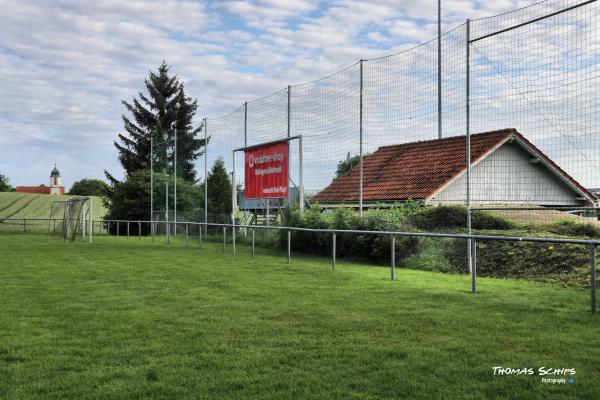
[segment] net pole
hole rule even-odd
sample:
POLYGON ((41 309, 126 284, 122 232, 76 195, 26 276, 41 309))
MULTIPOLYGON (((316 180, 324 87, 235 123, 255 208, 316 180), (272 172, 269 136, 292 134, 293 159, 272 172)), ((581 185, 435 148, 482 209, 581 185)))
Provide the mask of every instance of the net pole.
POLYGON ((360 101, 359 110, 359 174, 359 214, 362 218, 363 212, 363 61, 361 58, 360 63, 360 90, 359 103, 360 101))
POLYGON ((437 84, 438 106, 438 138, 441 139, 442 137, 442 72, 441 61, 442 55, 441 28, 441 0, 438 0, 438 56, 438 80, 437 84))
POLYGON ((173 203, 174 211, 174 234, 176 237, 177 233, 177 129, 175 129, 174 132, 174 153, 173 158, 174 158, 173 162, 174 168, 174 205, 173 203))
POLYGON ((248 103, 246 101, 244 104, 244 146, 247 147, 247 107, 248 103))
POLYGON ((150 189, 150 210, 151 232, 151 236, 154 237, 154 225, 152 224, 153 218, 153 194, 154 190, 153 169, 153 136, 151 136, 150 141, 150 165, 151 169, 150 184, 151 188, 150 189))
MULTIPOLYGON (((470 236, 472 234, 471 223, 471 195, 470 191, 471 169, 471 156, 470 152, 471 148, 470 137, 470 20, 467 18, 466 25, 466 39, 465 43, 466 57, 466 119, 466 194, 467 220, 467 232, 470 236)), ((474 293, 476 289, 475 284, 475 275, 473 274, 472 261, 472 239, 469 238, 467 245, 467 253, 469 273, 471 274, 472 282, 472 292, 474 293)))
POLYGON ((208 162, 207 158, 208 154, 208 142, 207 137, 208 139, 207 132, 208 131, 207 124, 207 118, 204 118, 204 135, 205 141, 204 164, 205 169, 204 174, 204 181, 205 185, 204 190, 204 215, 205 229, 205 233, 207 236, 208 224, 208 183, 207 179, 208 171, 208 162))
MULTIPOLYGON (((291 118, 290 120, 291 112, 291 85, 288 85, 287 88, 287 137, 290 138, 291 132, 291 118)), ((289 151, 288 153, 288 169, 287 167, 288 174, 287 178, 288 194, 287 199, 288 203, 288 207, 290 206, 291 202, 290 203, 291 197, 291 193, 289 189, 290 177, 290 162, 289 151)), ((289 139, 288 141, 288 149, 289 147, 289 139)))

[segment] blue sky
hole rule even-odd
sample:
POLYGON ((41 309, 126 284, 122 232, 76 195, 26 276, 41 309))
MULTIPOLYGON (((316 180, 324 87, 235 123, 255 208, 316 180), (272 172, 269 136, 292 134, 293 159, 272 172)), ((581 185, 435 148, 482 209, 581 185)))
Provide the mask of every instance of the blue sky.
MULTIPOLYGON (((436 34, 437 2, 431 1, 398 0, 364 1, 261 0, 249 1, 180 1, 154 0, 36 1, 2 0, 0 19, 0 65, 3 83, 0 87, 0 172, 8 176, 13 185, 34 185, 48 182, 50 171, 56 161, 67 187, 80 178, 103 178, 103 169, 122 175, 112 142, 122 130, 121 115, 124 111, 120 100, 129 100, 141 90, 148 70, 153 69, 164 59, 186 84, 188 95, 198 99, 199 107, 197 122, 204 116, 218 116, 229 112, 244 102, 276 91, 288 85, 309 81, 334 72, 363 58, 370 58, 402 50, 433 38, 436 34)), ((484 17, 528 5, 534 2, 506 0, 492 1, 457 0, 443 2, 443 29, 447 30, 471 18, 484 17)))

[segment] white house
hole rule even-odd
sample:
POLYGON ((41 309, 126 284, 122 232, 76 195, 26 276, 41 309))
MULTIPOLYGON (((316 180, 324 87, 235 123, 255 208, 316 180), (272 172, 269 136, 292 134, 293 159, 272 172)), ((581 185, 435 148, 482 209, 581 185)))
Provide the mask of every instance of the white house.
MULTIPOLYGON (((530 204, 546 206, 577 206, 597 204, 599 200, 597 195, 586 189, 513 128, 471 135, 471 200, 473 204, 500 204, 519 205, 530 204)), ((415 142, 382 147, 363 159, 363 204, 393 203, 410 199, 423 200, 428 204, 464 204, 466 199, 466 166, 465 135, 434 140, 415 142)), ((335 180, 316 195, 313 201, 323 204, 357 204, 359 199, 359 168, 354 168, 345 175, 335 180)))

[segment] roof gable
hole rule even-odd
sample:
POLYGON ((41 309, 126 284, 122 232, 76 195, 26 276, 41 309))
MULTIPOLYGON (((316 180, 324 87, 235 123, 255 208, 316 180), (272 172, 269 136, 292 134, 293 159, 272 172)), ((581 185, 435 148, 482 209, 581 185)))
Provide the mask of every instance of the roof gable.
MULTIPOLYGON (((440 139, 408 143, 381 147, 363 160, 363 202, 373 202, 398 201, 412 199, 427 199, 466 171, 465 135, 440 139)), ((516 138, 525 149, 543 160, 545 164, 571 186, 586 197, 596 198, 580 185, 514 129, 499 130, 471 135, 471 161, 473 166, 511 138, 516 138)), ((360 169, 355 167, 351 171, 335 180, 315 196, 314 202, 328 203, 359 202, 360 169)))

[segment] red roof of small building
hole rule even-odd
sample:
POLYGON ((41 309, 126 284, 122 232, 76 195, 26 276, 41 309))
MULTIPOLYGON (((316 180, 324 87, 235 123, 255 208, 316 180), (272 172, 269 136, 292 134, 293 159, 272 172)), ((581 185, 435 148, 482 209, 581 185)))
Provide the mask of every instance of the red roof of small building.
MULTIPOLYGON (((363 201, 371 202, 398 201, 412 199, 427 199, 466 169, 466 140, 465 135, 445 138, 380 147, 377 151, 363 158, 363 201)), ((476 162, 512 137, 516 138, 540 157, 581 192, 595 199, 595 197, 561 169, 513 128, 499 130, 471 135, 471 164, 476 162)), ((360 168, 354 167, 351 171, 335 180, 315 196, 313 201, 323 203, 359 202, 359 184, 360 168)))
POLYGON ((43 194, 50 194, 50 187, 44 186, 17 186, 16 188, 16 192, 24 193, 43 194))

